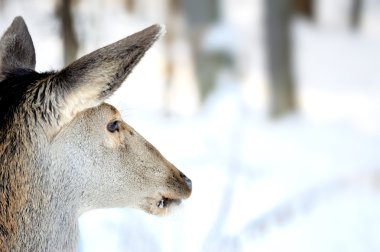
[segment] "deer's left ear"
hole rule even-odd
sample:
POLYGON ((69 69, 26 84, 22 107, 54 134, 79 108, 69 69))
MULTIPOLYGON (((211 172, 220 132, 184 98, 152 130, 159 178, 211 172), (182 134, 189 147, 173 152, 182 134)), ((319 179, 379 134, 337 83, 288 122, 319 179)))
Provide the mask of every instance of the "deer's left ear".
POLYGON ((34 70, 36 62, 34 46, 30 35, 27 27, 22 17, 19 16, 14 19, 12 23, 2 37, 0 41, 0 74, 9 71, 19 68, 28 69, 32 69, 34 70))
POLYGON ((159 25, 153 25, 126 38, 90 53, 75 61, 59 72, 52 77, 52 95, 50 99, 55 97, 55 104, 58 103, 59 113, 61 119, 65 118, 63 123, 69 121, 79 112, 91 107, 97 106, 112 94, 116 90, 120 87, 122 83, 146 52, 160 36, 163 32, 163 27, 159 25))

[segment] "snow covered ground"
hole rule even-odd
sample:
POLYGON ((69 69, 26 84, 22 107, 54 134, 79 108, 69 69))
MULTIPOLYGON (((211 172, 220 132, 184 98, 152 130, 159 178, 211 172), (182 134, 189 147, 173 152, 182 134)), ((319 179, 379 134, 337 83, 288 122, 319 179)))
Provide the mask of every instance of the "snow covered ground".
MULTIPOLYGON (((83 215, 80 220, 81 236, 79 251, 113 251, 163 251, 167 252, 224 251, 342 251, 363 252, 380 251, 380 72, 380 4, 375 0, 366 1, 363 28, 354 33, 346 27, 344 10, 349 1, 318 0, 319 17, 315 25, 298 19, 294 25, 296 75, 300 109, 297 113, 278 121, 271 121, 266 115, 266 83, 260 12, 261 1, 239 0, 239 5, 234 1, 224 0, 225 20, 220 29, 236 32, 234 47, 241 70, 237 76, 227 71, 221 75, 218 87, 196 114, 189 116, 165 116, 162 112, 165 87, 162 64, 165 58, 162 43, 155 46, 142 61, 125 84, 109 102, 119 107, 125 119, 156 146, 163 154, 192 179, 194 189, 191 198, 172 216, 161 218, 150 216, 140 211, 127 209, 96 210, 83 215), (249 8, 256 10, 247 14, 249 8)), ((39 5, 34 1, 8 1, 6 9, 0 12, 0 29, 4 29, 15 15, 22 14, 28 23, 36 45, 38 71, 62 66, 57 23, 52 21, 52 6, 45 0, 46 5, 39 5), (37 17, 29 11, 32 7, 41 14, 37 17)), ((92 23, 83 17, 90 5, 84 1, 76 11, 83 19, 83 40, 88 41, 80 53, 85 53, 143 27, 154 18, 151 10, 140 20, 122 13, 114 0, 109 5, 97 0, 94 8, 103 8, 102 15, 92 23), (123 23, 128 23, 125 31, 123 23), (94 26, 99 28, 93 33, 94 26)), ((187 106, 179 102, 177 106, 187 106)))

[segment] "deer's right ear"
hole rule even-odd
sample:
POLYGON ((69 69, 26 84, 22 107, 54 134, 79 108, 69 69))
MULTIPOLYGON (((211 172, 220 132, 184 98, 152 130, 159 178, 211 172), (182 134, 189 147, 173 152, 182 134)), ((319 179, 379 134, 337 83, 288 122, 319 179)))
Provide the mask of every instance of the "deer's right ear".
POLYGON ((164 30, 162 26, 158 25, 154 25, 112 44, 97 50, 75 61, 53 76, 55 97, 64 98, 58 102, 61 112, 61 119, 65 118, 62 123, 69 121, 79 112, 91 107, 97 106, 110 96, 114 91, 120 87, 122 83, 146 52, 160 36, 164 30))
POLYGON ((28 69, 32 69, 34 70, 36 62, 34 46, 30 35, 27 27, 22 17, 19 16, 14 19, 12 23, 2 37, 0 41, 0 74, 9 71, 19 68, 28 69))

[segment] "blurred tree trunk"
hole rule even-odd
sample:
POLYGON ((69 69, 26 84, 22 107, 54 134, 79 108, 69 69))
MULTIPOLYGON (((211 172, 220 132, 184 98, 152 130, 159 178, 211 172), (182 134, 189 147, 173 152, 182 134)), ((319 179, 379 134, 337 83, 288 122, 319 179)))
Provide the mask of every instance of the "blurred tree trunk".
POLYGON ((172 87, 172 83, 174 75, 175 66, 174 53, 174 49, 175 39, 178 35, 178 29, 179 17, 182 15, 181 10, 181 4, 180 0, 167 0, 167 10, 165 23, 166 25, 166 33, 163 38, 165 43, 166 57, 166 63, 165 67, 166 77, 166 90, 164 94, 165 111, 164 111, 166 115, 170 115, 171 111, 170 110, 170 91, 172 87))
POLYGON ((204 101, 208 95, 215 87, 218 75, 220 71, 225 65, 229 65, 231 61, 230 55, 223 51, 204 51, 202 48, 202 42, 205 34, 210 27, 220 19, 220 1, 216 0, 192 0, 190 1, 182 0, 184 7, 184 13, 189 25, 189 39, 192 49, 199 88, 201 101, 204 101))
POLYGON ((360 25, 362 12, 363 4, 363 0, 352 0, 351 14, 350 19, 350 24, 353 30, 354 29, 358 29, 360 25))
POLYGON ((166 33, 164 37, 165 42, 167 49, 169 53, 168 57, 167 68, 168 83, 170 86, 170 81, 173 75, 174 71, 174 66, 173 57, 171 52, 174 44, 174 40, 177 35, 178 29, 179 16, 182 15, 181 10, 181 4, 180 0, 169 0, 168 3, 168 13, 166 23, 166 33))
POLYGON ((294 0, 293 5, 294 12, 303 16, 310 20, 314 20, 315 13, 314 4, 314 0, 294 0))
POLYGON ((74 0, 58 0, 56 7, 56 14, 60 21, 61 28, 60 29, 63 40, 64 60, 64 64, 67 65, 76 59, 79 45, 76 35, 74 26, 73 21, 72 7, 74 3, 74 0))
POLYGON ((295 90, 293 77, 292 56, 291 19, 292 15, 291 6, 291 0, 265 0, 266 16, 266 38, 268 61, 268 65, 270 88, 270 113, 273 118, 280 117, 296 109, 295 90))
POLYGON ((125 0, 125 5, 128 12, 133 13, 135 11, 136 5, 136 4, 135 0, 125 0))

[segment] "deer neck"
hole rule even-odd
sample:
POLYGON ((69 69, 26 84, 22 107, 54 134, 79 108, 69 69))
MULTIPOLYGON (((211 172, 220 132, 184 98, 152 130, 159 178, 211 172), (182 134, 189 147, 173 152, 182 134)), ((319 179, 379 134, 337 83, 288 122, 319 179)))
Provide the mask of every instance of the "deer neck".
MULTIPOLYGON (((42 249, 33 249, 33 251, 75 251, 75 247, 79 236, 78 223, 79 214, 78 209, 79 202, 76 191, 72 185, 71 179, 64 167, 57 167, 51 162, 46 163, 47 157, 43 157, 44 164, 38 167, 45 167, 45 169, 40 177, 43 182, 41 185, 42 194, 40 192, 38 202, 40 206, 36 206, 33 216, 34 220, 28 228, 30 228, 28 240, 27 242, 30 243, 30 238, 41 241, 35 245, 42 249), (36 231, 35 227, 41 225, 41 232, 36 236, 36 231)), ((38 194, 38 192, 34 192, 32 196, 38 194)))
MULTIPOLYGON (((20 231, 23 230, 22 232, 19 232, 21 239, 18 243, 20 251, 75 251, 79 233, 77 221, 78 216, 74 210, 64 204, 57 203, 55 200, 48 203, 48 204, 46 209, 37 209, 28 215, 24 214, 24 219, 29 219, 29 223, 19 223, 20 231)), ((41 202, 45 200, 47 199, 42 199, 41 202)))
POLYGON ((41 153, 41 148, 33 145, 36 153, 32 156, 26 157, 18 153, 28 153, 21 148, 30 148, 31 146, 19 146, 19 150, 14 154, 13 160, 18 160, 18 162, 9 163, 8 167, 4 166, 2 168, 3 175, 16 178, 11 187, 5 188, 2 196, 10 199, 7 207, 4 212, 0 211, 0 227, 5 230, 0 229, 0 251, 75 251, 75 248, 79 234, 77 220, 79 215, 77 195, 70 185, 70 182, 65 170, 60 167, 55 167, 49 153, 41 153), (7 173, 5 173, 5 168, 7 168, 7 173))

